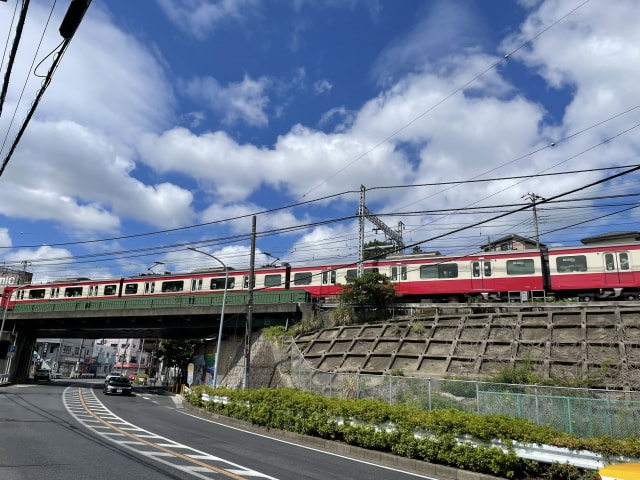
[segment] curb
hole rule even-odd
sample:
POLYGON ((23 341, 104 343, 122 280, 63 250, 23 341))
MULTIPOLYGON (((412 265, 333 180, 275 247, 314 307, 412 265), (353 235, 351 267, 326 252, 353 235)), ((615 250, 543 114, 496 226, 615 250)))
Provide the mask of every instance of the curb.
POLYGON ((182 403, 185 410, 194 415, 213 420, 221 424, 266 436, 278 440, 284 440, 304 447, 308 447, 390 468, 396 468, 408 472, 427 476, 431 476, 444 480, 503 480, 498 477, 454 468, 399 456, 388 453, 365 449, 360 447, 352 446, 342 442, 329 440, 276 429, 269 429, 247 422, 204 410, 194 406, 182 398, 182 403))

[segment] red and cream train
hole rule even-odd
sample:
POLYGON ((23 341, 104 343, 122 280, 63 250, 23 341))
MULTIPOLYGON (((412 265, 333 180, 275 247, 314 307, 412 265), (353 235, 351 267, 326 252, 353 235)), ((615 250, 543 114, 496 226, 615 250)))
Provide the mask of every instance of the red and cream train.
MULTIPOLYGON (((576 298, 581 301, 612 299, 637 300, 640 294, 640 243, 635 243, 548 248, 541 251, 535 249, 486 252, 463 255, 428 255, 422 254, 394 255, 383 259, 365 262, 365 272, 374 271, 389 276, 403 302, 460 302, 472 297, 495 301, 523 300, 552 297, 558 300, 576 298)), ((224 293, 225 274, 222 269, 177 274, 153 274, 108 280, 75 279, 17 287, 6 287, 2 299, 3 309, 10 295, 8 309, 16 303, 55 301, 85 299, 89 301, 124 297, 224 293)), ((292 266, 285 264, 254 269, 254 290, 306 290, 317 300, 330 299, 340 292, 348 277, 357 275, 356 265, 337 265, 292 266)), ((249 270, 228 269, 227 292, 245 292, 249 286, 249 270)))

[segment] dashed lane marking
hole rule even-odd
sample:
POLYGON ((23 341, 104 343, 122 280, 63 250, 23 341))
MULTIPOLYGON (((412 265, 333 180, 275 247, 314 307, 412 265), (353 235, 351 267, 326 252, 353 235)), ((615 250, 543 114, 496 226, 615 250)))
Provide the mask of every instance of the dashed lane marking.
POLYGON ((206 480, 219 479, 220 475, 238 480, 255 479, 269 479, 276 480, 275 478, 216 456, 173 441, 136 426, 119 417, 112 412, 97 398, 93 389, 89 388, 67 387, 63 394, 63 401, 66 408, 71 415, 88 429, 108 440, 149 459, 169 466, 193 476, 206 480))

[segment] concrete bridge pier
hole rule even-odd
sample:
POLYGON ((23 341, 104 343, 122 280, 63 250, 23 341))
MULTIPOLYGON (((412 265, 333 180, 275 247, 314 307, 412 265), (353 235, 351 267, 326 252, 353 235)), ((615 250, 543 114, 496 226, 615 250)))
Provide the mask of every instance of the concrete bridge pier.
POLYGON ((16 349, 10 361, 8 377, 9 382, 23 382, 28 380, 30 367, 33 360, 33 354, 37 338, 34 336, 18 335, 15 342, 16 349))

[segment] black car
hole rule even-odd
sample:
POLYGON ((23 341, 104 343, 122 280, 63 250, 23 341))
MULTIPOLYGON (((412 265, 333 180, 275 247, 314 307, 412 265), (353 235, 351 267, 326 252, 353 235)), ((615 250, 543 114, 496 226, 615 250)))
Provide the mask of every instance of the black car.
POLYGON ((111 377, 106 380, 104 385, 103 392, 105 394, 132 395, 132 387, 131 383, 127 378, 123 377, 111 377))

